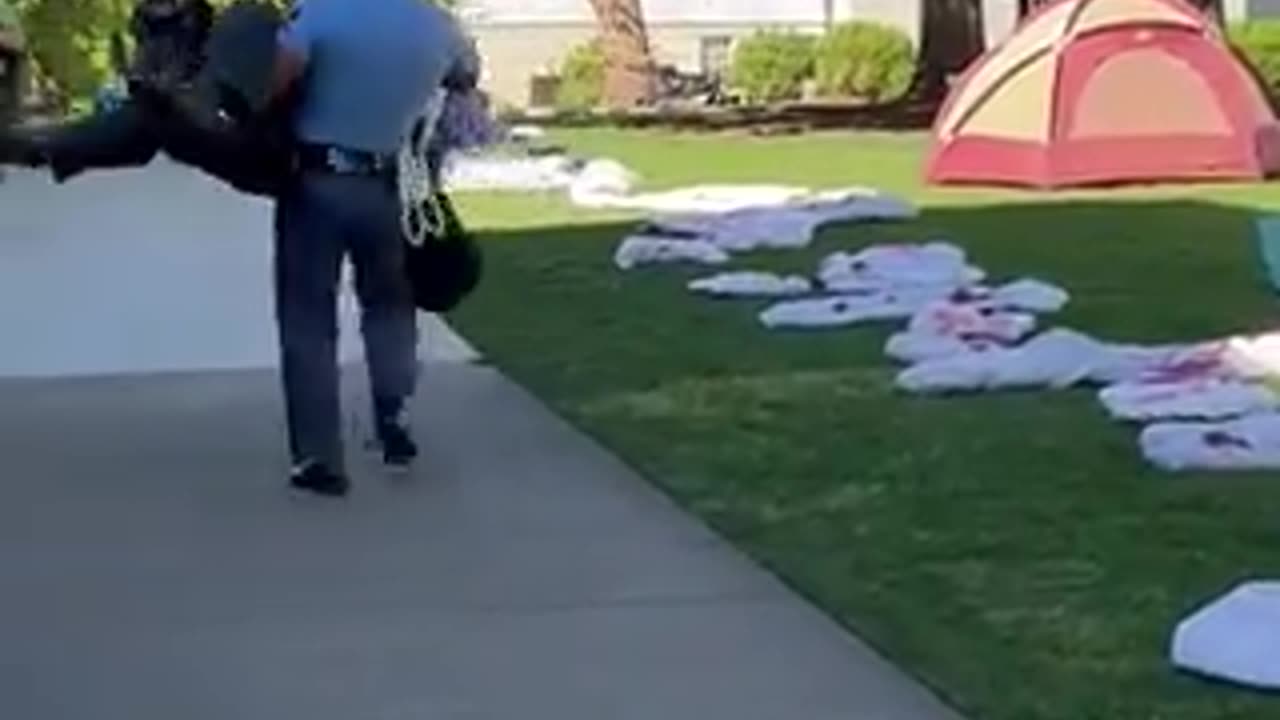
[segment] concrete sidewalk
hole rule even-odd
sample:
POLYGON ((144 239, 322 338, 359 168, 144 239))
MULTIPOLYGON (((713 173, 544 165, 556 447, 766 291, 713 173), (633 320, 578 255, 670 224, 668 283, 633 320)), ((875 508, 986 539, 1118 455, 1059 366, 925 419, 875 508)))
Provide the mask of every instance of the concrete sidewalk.
POLYGON ((265 304, 266 246, 261 210, 238 205, 170 167, 52 191, 30 177, 0 188, 0 562, 0 719, 33 720, 956 720, 936 700, 670 504, 650 486, 490 369, 466 363, 470 351, 437 322, 428 328, 424 386, 415 409, 426 456, 412 478, 388 479, 358 446, 368 432, 359 373, 350 373, 347 391, 356 493, 345 502, 294 495, 285 488, 284 435, 265 304), (86 203, 95 222, 60 218, 86 203), (158 220, 138 202, 166 209, 158 220))
MULTIPOLYGON (((0 376, 61 377, 72 375, 209 370, 246 370, 272 366, 276 358, 271 282, 271 204, 233 191, 181 166, 159 160, 142 170, 88 174, 64 185, 54 185, 43 172, 15 171, 0 184, 0 376)), ((357 331, 357 308, 349 282, 341 298, 340 320, 345 331, 339 352, 347 362, 359 362, 363 355, 357 331)), ((424 353, 463 360, 469 355, 436 319, 423 316, 424 353)))
POLYGON ((488 369, 444 364, 432 366, 418 412, 427 457, 413 479, 396 481, 358 464, 353 498, 338 502, 292 495, 283 488, 279 409, 270 372, 0 383, 0 455, 6 462, 0 495, 0 717, 48 720, 427 720, 460 718, 560 720, 932 720, 952 717, 936 701, 668 503, 636 477, 488 369))

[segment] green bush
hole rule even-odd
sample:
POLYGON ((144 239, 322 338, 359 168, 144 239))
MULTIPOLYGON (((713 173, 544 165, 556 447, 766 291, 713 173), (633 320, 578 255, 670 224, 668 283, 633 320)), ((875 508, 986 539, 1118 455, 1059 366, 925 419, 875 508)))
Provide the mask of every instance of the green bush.
MULTIPOLYGON (((136 0, 0 0, 0 25, 12 14, 19 18, 27 44, 31 75, 42 92, 65 109, 78 111, 90 106, 95 92, 116 74, 112 54, 112 36, 124 37, 126 49, 132 44, 127 36, 129 19, 136 0)), ((222 9, 233 0, 211 0, 215 8, 222 9)), ((291 0, 267 0, 281 9, 291 0)))
POLYGON ((1280 20, 1256 20, 1232 25, 1228 31, 1229 40, 1249 61, 1256 69, 1273 96, 1280 92, 1280 20))
POLYGON ((797 98, 802 94, 805 82, 811 79, 813 74, 815 41, 812 36, 787 31, 761 30, 739 42, 734 50, 729 73, 729 82, 752 102, 773 102, 797 98))
POLYGON ((819 88, 826 94, 861 98, 873 101, 882 101, 897 98, 909 89, 915 68, 915 52, 910 38, 898 28, 871 22, 850 22, 836 27, 821 40, 816 51, 816 72, 819 88))
POLYGON ((112 75, 110 52, 110 36, 125 31, 132 6, 131 0, 16 0, 12 5, 21 20, 35 74, 44 79, 65 101, 86 100, 112 75))
POLYGON ((586 110, 598 107, 603 102, 605 75, 605 58, 599 41, 591 41, 572 49, 563 61, 559 74, 559 84, 556 90, 556 103, 559 108, 566 110, 586 110))

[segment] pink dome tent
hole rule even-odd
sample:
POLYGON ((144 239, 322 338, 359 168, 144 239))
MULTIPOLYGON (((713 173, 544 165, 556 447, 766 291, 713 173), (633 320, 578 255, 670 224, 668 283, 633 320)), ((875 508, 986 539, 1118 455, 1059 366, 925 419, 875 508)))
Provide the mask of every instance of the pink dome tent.
POLYGON ((1008 39, 975 62, 952 91, 936 119, 926 178, 930 183, 1011 185, 1044 188, 1183 180, 1258 180, 1280 169, 1280 125, 1250 68, 1234 54, 1213 22, 1184 0, 1055 0, 1028 17, 1008 39))

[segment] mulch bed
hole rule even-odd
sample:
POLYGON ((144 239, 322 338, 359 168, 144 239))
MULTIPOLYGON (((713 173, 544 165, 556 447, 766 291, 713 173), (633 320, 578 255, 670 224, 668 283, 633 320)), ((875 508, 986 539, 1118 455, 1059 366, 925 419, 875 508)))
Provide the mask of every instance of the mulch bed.
POLYGON ((937 99, 910 99, 882 104, 850 103, 795 103, 773 106, 744 106, 728 107, 676 106, 568 115, 528 115, 510 118, 514 121, 534 121, 551 127, 601 127, 702 132, 746 132, 753 135, 770 136, 824 130, 921 130, 931 127, 940 103, 937 99))

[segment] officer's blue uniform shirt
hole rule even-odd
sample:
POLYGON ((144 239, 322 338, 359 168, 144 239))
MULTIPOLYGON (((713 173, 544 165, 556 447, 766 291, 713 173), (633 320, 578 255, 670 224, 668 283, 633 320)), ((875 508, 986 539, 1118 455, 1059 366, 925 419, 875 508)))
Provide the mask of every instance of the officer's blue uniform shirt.
POLYGON ((302 141, 339 145, 357 150, 396 152, 409 126, 455 64, 469 57, 471 49, 451 15, 430 0, 308 0, 296 7, 290 23, 282 30, 280 42, 303 55, 307 61, 304 96, 295 131, 302 141))

